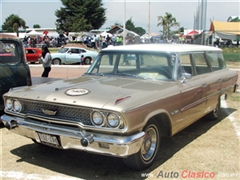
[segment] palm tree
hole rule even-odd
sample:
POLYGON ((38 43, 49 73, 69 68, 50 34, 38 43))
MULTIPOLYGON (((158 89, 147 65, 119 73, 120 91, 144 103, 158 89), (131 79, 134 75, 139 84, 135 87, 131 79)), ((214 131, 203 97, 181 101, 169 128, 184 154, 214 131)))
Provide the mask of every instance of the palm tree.
POLYGON ((156 25, 158 26, 162 26, 163 28, 164 29, 161 31, 159 31, 163 33, 163 40, 165 36, 166 24, 165 17, 161 16, 158 16, 158 21, 160 22, 156 25))
POLYGON ((166 34, 168 38, 170 38, 171 32, 171 27, 179 26, 181 25, 177 22, 175 17, 173 17, 171 13, 167 13, 166 11, 166 15, 164 17, 162 16, 158 16, 158 21, 161 21, 156 25, 159 26, 159 25, 163 26, 163 32, 164 36, 166 34), (165 32, 166 31, 168 32, 165 32))
POLYGON ((21 27, 25 29, 26 28, 26 24, 24 20, 17 15, 11 14, 7 19, 6 17, 6 22, 3 24, 2 29, 5 30, 9 31, 13 31, 17 33, 17 36, 19 36, 19 28, 21 28, 21 27))

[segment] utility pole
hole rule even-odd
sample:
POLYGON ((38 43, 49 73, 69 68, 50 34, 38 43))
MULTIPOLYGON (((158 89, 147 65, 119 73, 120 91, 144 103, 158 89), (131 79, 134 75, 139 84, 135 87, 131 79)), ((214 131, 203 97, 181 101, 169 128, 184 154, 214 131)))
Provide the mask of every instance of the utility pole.
POLYGON ((149 11, 148 16, 148 36, 150 40, 150 0, 149 1, 149 9, 148 13, 149 11))
POLYGON ((123 22, 124 20, 123 25, 123 45, 126 45, 126 0, 124 0, 124 18, 123 22))

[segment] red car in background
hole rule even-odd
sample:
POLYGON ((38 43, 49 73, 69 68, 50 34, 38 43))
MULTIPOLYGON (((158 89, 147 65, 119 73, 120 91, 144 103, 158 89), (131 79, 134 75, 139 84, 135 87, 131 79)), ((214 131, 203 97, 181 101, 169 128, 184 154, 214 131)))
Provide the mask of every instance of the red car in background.
POLYGON ((35 62, 39 62, 40 59, 42 55, 42 53, 41 49, 37 48, 33 48, 29 47, 30 48, 25 48, 26 58, 27 58, 27 62, 31 62, 29 63, 34 64, 35 62))

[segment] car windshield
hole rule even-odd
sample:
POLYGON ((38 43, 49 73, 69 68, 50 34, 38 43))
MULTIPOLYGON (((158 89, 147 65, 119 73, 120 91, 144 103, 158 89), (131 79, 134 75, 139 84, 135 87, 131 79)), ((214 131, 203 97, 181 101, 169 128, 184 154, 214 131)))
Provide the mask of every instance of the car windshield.
POLYGON ((62 48, 57 52, 59 53, 63 53, 67 52, 69 48, 62 48))
POLYGON ((19 56, 17 56, 18 52, 17 54, 18 49, 16 48, 17 46, 15 42, 7 41, 2 40, 1 42, 0 40, 0 63, 15 63, 20 61, 19 56))
POLYGON ((104 51, 100 52, 97 58, 92 65, 85 74, 86 75, 114 76, 128 77, 137 78, 149 79, 154 80, 173 80, 174 74, 173 76, 176 59, 177 58, 176 54, 170 53, 166 53, 144 52, 134 52, 128 51, 124 52, 104 51))

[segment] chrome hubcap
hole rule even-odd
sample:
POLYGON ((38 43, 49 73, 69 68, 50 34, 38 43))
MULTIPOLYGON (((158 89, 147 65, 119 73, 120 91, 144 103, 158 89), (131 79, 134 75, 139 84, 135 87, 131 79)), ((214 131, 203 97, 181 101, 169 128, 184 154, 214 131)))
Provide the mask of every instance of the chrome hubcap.
POLYGON ((146 136, 143 142, 143 144, 141 148, 141 150, 142 158, 146 161, 147 161, 152 158, 152 157, 154 154, 156 149, 157 137, 157 133, 155 129, 156 128, 151 127, 149 128, 148 128, 146 132, 146 136))

